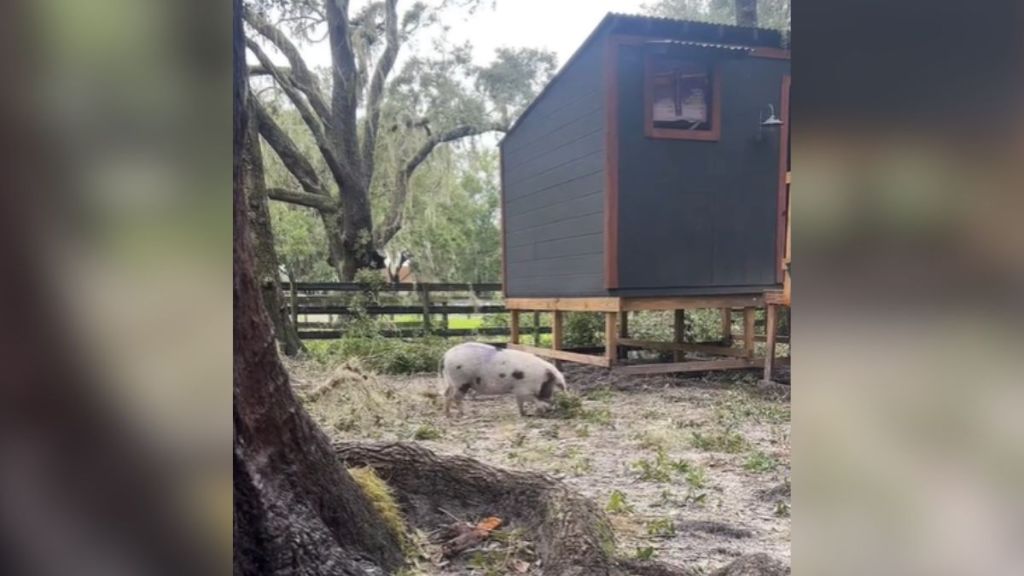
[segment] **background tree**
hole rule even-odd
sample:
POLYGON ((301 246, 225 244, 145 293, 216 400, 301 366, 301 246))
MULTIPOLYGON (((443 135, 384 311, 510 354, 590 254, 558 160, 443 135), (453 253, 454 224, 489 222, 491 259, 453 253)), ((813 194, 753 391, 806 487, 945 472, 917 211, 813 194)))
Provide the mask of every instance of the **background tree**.
POLYGON ((489 147, 466 146, 462 149, 435 155, 414 179, 413 185, 423 189, 410 199, 410 212, 416 214, 393 240, 390 249, 412 254, 413 269, 419 280, 481 283, 500 281, 500 250, 498 160, 497 151, 489 147))
POLYGON ((260 134, 293 178, 290 186, 269 188, 267 197, 315 209, 323 225, 329 262, 343 280, 351 280, 360 267, 382 268, 383 260, 378 251, 402 229, 412 176, 440 144, 503 129, 555 69, 552 55, 532 50, 501 50, 492 66, 473 66, 468 46, 435 48, 435 58, 411 57, 403 66, 397 78, 391 79, 400 49, 422 28, 437 24, 437 10, 417 1, 400 13, 397 0, 371 2, 350 16, 348 1, 268 0, 247 7, 244 16, 251 34, 245 43, 259 64, 249 72, 269 76, 315 143, 315 154, 304 151, 294 137, 280 125, 271 109, 276 103, 257 98, 253 112, 258 119, 260 134), (331 66, 324 78, 314 72, 304 60, 295 41, 307 41, 321 31, 330 43, 331 66), (277 52, 288 66, 277 66, 269 52, 277 52))
POLYGON ((790 30, 790 0, 658 0, 642 5, 642 12, 652 15, 671 18, 686 19, 749 26, 757 26, 785 30, 790 30))

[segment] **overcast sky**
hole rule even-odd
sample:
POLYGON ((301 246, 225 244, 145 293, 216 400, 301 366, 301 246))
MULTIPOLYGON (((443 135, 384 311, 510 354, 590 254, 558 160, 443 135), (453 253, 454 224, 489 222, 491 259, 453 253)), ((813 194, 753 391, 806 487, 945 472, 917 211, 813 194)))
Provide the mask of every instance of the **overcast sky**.
MULTIPOLYGON (((448 11, 442 21, 450 27, 448 38, 454 44, 469 40, 474 47, 474 58, 480 65, 490 61, 496 48, 504 46, 545 48, 556 52, 561 67, 607 12, 638 13, 643 0, 497 0, 495 9, 491 9, 487 1, 473 16, 461 11, 448 11)), ((314 66, 327 66, 330 61, 326 42, 303 50, 314 66)), ((403 46, 401 56, 407 56, 415 49, 429 49, 430 43, 425 34, 415 47, 403 46)), ((355 1, 352 5, 351 14, 355 12, 363 2, 355 1)), ((406 0, 399 2, 399 10, 412 2, 406 0)))

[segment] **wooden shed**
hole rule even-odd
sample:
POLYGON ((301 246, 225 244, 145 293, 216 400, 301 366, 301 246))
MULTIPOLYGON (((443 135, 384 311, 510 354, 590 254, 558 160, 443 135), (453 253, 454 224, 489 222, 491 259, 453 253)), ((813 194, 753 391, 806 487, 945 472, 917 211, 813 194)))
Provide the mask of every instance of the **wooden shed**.
MULTIPOLYGON (((788 304, 788 153, 790 62, 780 31, 609 13, 511 128, 501 143, 503 282, 507 305, 514 310, 595 310, 609 313, 608 346, 600 364, 617 365, 616 343, 628 341, 628 310, 720 307, 727 316, 733 308, 751 309, 775 302, 788 304)), ((579 354, 548 350, 546 355, 580 361, 579 354)), ((690 348, 706 344, 675 342, 690 348)), ((751 363, 752 349, 742 351, 751 363)))

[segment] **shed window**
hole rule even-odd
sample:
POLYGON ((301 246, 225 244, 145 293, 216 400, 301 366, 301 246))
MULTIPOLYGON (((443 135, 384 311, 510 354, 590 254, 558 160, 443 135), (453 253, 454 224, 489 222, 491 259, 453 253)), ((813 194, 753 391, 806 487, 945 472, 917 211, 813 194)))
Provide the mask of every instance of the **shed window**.
POLYGON ((713 65, 706 62, 651 56, 647 58, 645 80, 646 132, 649 137, 703 140, 718 140, 719 132, 719 85, 716 71, 713 65))

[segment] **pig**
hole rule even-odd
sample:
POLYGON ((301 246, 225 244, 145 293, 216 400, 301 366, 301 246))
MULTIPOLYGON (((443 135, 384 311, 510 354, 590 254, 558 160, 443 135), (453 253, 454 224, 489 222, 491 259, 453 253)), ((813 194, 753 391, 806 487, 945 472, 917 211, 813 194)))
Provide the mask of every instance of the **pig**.
POLYGON ((471 390, 478 395, 498 395, 511 393, 515 396, 520 414, 526 416, 525 403, 537 400, 550 405, 556 388, 565 391, 566 387, 564 376, 554 365, 530 353, 514 350, 502 350, 486 344, 470 342, 457 345, 448 350, 441 359, 440 372, 442 380, 446 386, 444 412, 449 418, 452 404, 457 406, 459 415, 463 414, 462 400, 471 390))

